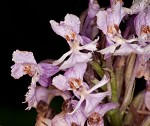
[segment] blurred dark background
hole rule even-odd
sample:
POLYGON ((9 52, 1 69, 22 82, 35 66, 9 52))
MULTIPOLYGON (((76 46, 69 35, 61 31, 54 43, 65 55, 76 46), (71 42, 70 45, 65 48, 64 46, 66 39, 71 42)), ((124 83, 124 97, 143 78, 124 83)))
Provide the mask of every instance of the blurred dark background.
MULTIPOLYGON (((68 46, 65 40, 61 37, 55 34, 51 28, 49 22, 52 19, 58 21, 64 20, 64 16, 68 13, 74 14, 78 16, 88 7, 88 0, 46 0, 42 1, 34 0, 1 0, 0 3, 0 43, 1 48, 0 51, 0 81, 1 79, 0 88, 0 126, 34 126, 36 116, 36 112, 34 108, 29 111, 26 111, 27 104, 21 104, 24 100, 24 96, 28 90, 27 88, 30 83, 31 78, 27 76, 24 76, 18 80, 11 77, 11 71, 10 67, 15 63, 12 60, 12 53, 17 49, 24 51, 32 51, 37 61, 38 62, 45 59, 56 59, 60 57, 64 53, 68 50, 68 46)), ((105 7, 105 6, 109 5, 109 0, 99 0, 101 6, 105 7)))
POLYGON ((0 3, 0 43, 1 48, 0 53, 1 60, 0 61, 0 75, 1 81, 0 86, 0 126, 34 126, 35 123, 36 113, 35 109, 33 108, 29 111, 25 110, 28 104, 22 103, 25 97, 24 96, 28 90, 27 88, 30 83, 31 78, 27 76, 24 76, 18 80, 15 80, 11 75, 11 71, 10 67, 15 63, 12 60, 12 53, 17 49, 24 51, 32 51, 37 62, 46 59, 56 59, 60 57, 64 53, 68 50, 68 46, 65 40, 61 37, 55 34, 51 28, 49 21, 52 19, 58 21, 64 20, 64 16, 68 13, 71 13, 79 16, 82 11, 86 9, 88 5, 88 0, 46 0, 42 1, 34 0, 12 0, 6 1, 8 0, 2 0, 0 3))

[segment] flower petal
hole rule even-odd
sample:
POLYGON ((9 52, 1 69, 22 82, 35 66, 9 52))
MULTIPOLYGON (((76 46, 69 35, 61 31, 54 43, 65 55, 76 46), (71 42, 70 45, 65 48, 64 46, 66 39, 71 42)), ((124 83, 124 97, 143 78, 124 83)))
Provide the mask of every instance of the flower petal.
POLYGON ((107 34, 107 23, 106 19, 108 14, 106 11, 102 10, 101 10, 96 14, 97 18, 97 24, 99 29, 102 30, 105 35, 107 34), (102 21, 102 19, 103 19, 103 20, 102 21))
POLYGON ((68 57, 70 58, 63 62, 63 63, 60 67, 61 70, 65 70, 66 68, 70 68, 74 66, 75 64, 82 63, 86 63, 90 61, 91 61, 92 54, 90 53, 84 53, 77 51, 75 53, 74 51, 70 57, 68 57))
POLYGON ((15 51, 14 51, 12 55, 13 55, 12 61, 14 61, 16 63, 26 63, 37 64, 35 60, 32 52, 25 51, 21 51, 17 50, 15 51))
POLYGON ((55 65, 47 63, 39 63, 38 65, 40 68, 39 67, 40 71, 40 75, 44 76, 46 78, 50 77, 57 73, 59 71, 59 67, 55 65))
POLYGON ((60 74, 59 75, 54 77, 52 81, 52 85, 53 85, 60 90, 65 91, 70 88, 70 86, 67 81, 66 77, 60 74))
POLYGON ((53 20, 50 20, 51 27, 56 34, 62 36, 64 39, 65 37, 65 35, 70 32, 70 29, 64 26, 65 25, 60 25, 60 24, 53 20))
POLYGON ((63 23, 68 26, 72 28, 71 29, 76 33, 79 34, 80 28, 80 22, 79 18, 75 15, 71 14, 67 14, 65 17, 65 19, 63 23))
POLYGON ((135 49, 140 47, 138 46, 140 45, 134 44, 129 44, 123 43, 125 44, 122 44, 120 48, 115 51, 113 55, 117 55, 126 56, 132 53, 137 53, 139 52, 135 49))
POLYGON ((12 68, 11 72, 11 76, 15 78, 16 79, 18 79, 24 75, 28 73, 26 73, 22 70, 24 70, 24 66, 20 64, 13 64, 15 65, 11 66, 11 70, 12 68))
POLYGON ((82 80, 83 80, 83 76, 86 70, 87 66, 87 64, 85 63, 81 63, 77 64, 71 68, 70 68, 67 70, 66 71, 64 74, 65 77, 69 79, 70 78, 76 78, 82 80))
POLYGON ((41 100, 47 103, 48 99, 48 96, 49 92, 47 88, 41 86, 37 86, 32 84, 27 88, 30 90, 26 93, 25 98, 25 102, 22 103, 26 103, 27 101, 28 104, 28 108, 27 106, 26 110, 29 110, 33 107, 37 108, 36 107, 38 102, 41 100))
POLYGON ((105 113, 109 111, 118 107, 119 107, 119 104, 117 103, 107 103, 105 104, 100 104, 95 110, 95 112, 97 112, 102 116, 104 116, 105 113))

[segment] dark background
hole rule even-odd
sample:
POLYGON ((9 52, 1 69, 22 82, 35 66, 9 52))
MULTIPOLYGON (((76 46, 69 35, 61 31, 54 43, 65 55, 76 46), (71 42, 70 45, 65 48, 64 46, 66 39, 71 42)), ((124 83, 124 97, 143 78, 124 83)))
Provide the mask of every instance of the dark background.
MULTIPOLYGON (((51 29, 49 21, 52 19, 58 21, 64 20, 64 16, 68 13, 74 14, 78 16, 88 7, 88 0, 45 0, 41 1, 35 0, 8 0, 10 1, 5 0, 1 0, 0 3, 0 60, 0 81, 1 79, 0 88, 0 126, 34 126, 36 116, 36 112, 34 108, 29 111, 26 111, 27 104, 21 104, 24 100, 24 96, 28 90, 27 88, 30 83, 31 78, 27 76, 24 76, 18 80, 11 77, 11 71, 10 67, 15 63, 12 60, 12 53, 17 49, 24 51, 32 51, 37 62, 46 59, 56 59, 58 58, 69 49, 67 44, 65 40, 61 37, 55 34, 55 32, 51 29)), ((108 0, 99 0, 101 7, 104 7, 110 4, 108 0)), ((125 4, 128 5, 128 3, 125 4)))
POLYGON ((49 21, 52 19, 58 21, 64 20, 64 16, 68 13, 71 13, 79 16, 81 12, 87 8, 88 4, 88 0, 45 0, 41 1, 35 0, 12 0, 6 1, 8 0, 0 1, 0 48, 1 46, 0 55, 0 81, 1 79, 0 88, 0 126, 34 126, 35 123, 36 113, 35 109, 33 108, 29 111, 25 110, 28 104, 21 104, 24 100, 24 96, 28 90, 27 88, 30 83, 31 78, 27 76, 24 76, 18 80, 15 80, 11 75, 11 71, 10 67, 15 63, 12 60, 12 53, 17 49, 24 51, 32 51, 37 62, 46 59, 56 59, 60 57, 64 53, 68 50, 68 46, 65 40, 61 37, 55 34, 55 33, 51 28, 49 21))

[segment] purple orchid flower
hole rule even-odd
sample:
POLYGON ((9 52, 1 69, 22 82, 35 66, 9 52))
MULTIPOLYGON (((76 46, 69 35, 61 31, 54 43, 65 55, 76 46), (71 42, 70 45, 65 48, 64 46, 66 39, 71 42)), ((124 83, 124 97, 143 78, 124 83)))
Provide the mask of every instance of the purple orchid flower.
POLYGON ((103 31, 103 32, 107 37, 111 38, 115 35, 119 35, 119 37, 121 32, 119 28, 120 23, 122 20, 122 19, 126 14, 124 10, 123 9, 122 5, 120 1, 118 1, 115 5, 110 8, 109 8, 106 10, 101 10, 96 14, 97 18, 97 25, 99 29, 103 31))
POLYGON ((86 63, 82 64, 78 64, 71 68, 65 71, 64 75, 59 75, 53 78, 52 83, 54 86, 60 90, 66 91, 64 90, 69 90, 73 91, 74 95, 79 99, 79 101, 77 105, 73 111, 69 114, 72 114, 80 107, 83 102, 84 105, 84 109, 88 110, 89 111, 91 110, 98 104, 108 95, 110 95, 110 91, 103 92, 99 93, 94 93, 95 90, 104 85, 110 80, 105 76, 102 79, 99 83, 95 85, 90 89, 88 85, 83 81, 83 76, 87 67, 87 64, 86 63))
POLYGON ((70 47, 70 51, 69 51, 66 53, 59 59, 53 62, 54 65, 58 65, 58 64, 62 63, 60 67, 60 69, 65 70, 63 69, 69 68, 73 66, 78 63, 86 63, 92 60, 92 56, 91 52, 85 53, 79 51, 85 49, 93 52, 93 51, 97 50, 96 48, 96 44, 98 40, 99 39, 97 39, 93 41, 89 42, 90 40, 88 38, 80 36, 79 34, 80 28, 80 21, 78 17, 72 14, 68 14, 65 16, 65 20, 58 23, 56 21, 52 20, 50 20, 50 23, 52 28, 55 32, 57 34, 61 36, 66 39, 70 47), (84 45, 86 39, 87 42, 89 43, 84 45), (70 55, 70 56, 66 61, 65 59, 70 55), (81 45, 82 45, 84 46, 80 46, 81 45))
POLYGON ((150 44, 149 46, 150 40, 150 20, 149 22, 150 15, 149 17, 150 13, 150 7, 148 7, 146 8, 137 15, 134 20, 135 31, 138 37, 138 44, 142 47, 138 48, 139 59, 141 63, 141 64, 145 64, 150 58, 150 44))
POLYGON ((146 44, 146 42, 150 42, 150 20, 149 22, 150 16, 150 7, 148 7, 146 8, 137 15, 134 21, 135 29, 137 35, 139 39, 139 44, 141 44, 143 46, 147 45, 146 44))
POLYGON ((117 103, 107 103, 105 104, 101 104, 94 109, 89 113, 86 114, 86 115, 88 118, 87 122, 87 126, 104 126, 103 115, 104 117, 105 113, 109 111, 118 107, 120 105, 117 103))
POLYGON ((140 50, 140 46, 136 44, 132 44, 132 42, 134 42, 138 40, 137 38, 133 38, 128 40, 123 38, 121 34, 121 32, 119 28, 120 22, 121 22, 123 17, 127 14, 122 6, 122 3, 119 1, 112 6, 112 7, 107 9, 106 11, 104 10, 100 10, 97 14, 97 24, 99 29, 103 31, 103 32, 106 36, 107 42, 107 47, 97 52, 100 52, 101 54, 105 54, 105 59, 112 55, 127 55, 133 52, 138 53, 138 50, 140 50), (118 49, 116 49, 116 48, 120 46, 120 48, 118 49), (103 17, 103 21, 102 19, 103 17))
POLYGON ((37 64, 36 60, 35 60, 32 52, 25 51, 21 51, 17 50, 13 52, 13 56, 12 60, 16 63, 15 64, 11 66, 11 76, 15 78, 16 79, 18 79, 24 75, 28 74, 28 75, 32 77, 32 82, 30 83, 35 84, 36 84, 37 80, 38 81, 40 85, 47 87, 50 83, 49 84, 50 80, 50 77, 55 74, 59 71, 59 67, 52 64, 46 63, 41 63, 37 64))

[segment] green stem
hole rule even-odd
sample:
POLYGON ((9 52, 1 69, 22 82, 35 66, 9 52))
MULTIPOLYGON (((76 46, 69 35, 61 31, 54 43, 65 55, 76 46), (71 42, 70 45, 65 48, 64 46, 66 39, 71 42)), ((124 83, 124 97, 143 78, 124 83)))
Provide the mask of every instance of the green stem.
POLYGON ((110 121, 111 126, 123 126, 122 121, 122 117, 120 112, 118 108, 117 108, 113 110, 110 110, 108 113, 110 121))
POLYGON ((108 68, 105 68, 103 69, 109 72, 111 77, 110 81, 111 87, 111 102, 117 102, 118 104, 118 100, 117 89, 117 85, 115 76, 113 72, 113 71, 108 68))
POLYGON ((101 67, 97 62, 93 61, 90 62, 93 68, 96 72, 101 78, 103 77, 104 73, 101 67))
MULTIPOLYGON (((117 87, 117 85, 114 73, 113 72, 113 71, 107 68, 104 69, 109 72, 111 77, 110 81, 111 89, 111 94, 112 92, 111 98, 111 102, 118 103, 117 87)), ((117 108, 115 109, 108 112, 108 113, 110 120, 111 126, 122 126, 122 118, 121 114, 119 110, 119 108, 117 108)))

